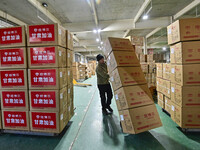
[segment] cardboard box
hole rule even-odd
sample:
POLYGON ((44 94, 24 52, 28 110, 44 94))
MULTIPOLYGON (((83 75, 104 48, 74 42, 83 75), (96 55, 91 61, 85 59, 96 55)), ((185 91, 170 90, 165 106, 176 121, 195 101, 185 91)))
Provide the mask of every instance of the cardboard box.
POLYGON ((73 45, 73 36, 67 29, 66 31, 66 48, 71 49, 69 50, 74 50, 73 45))
POLYGON ((138 54, 143 54, 143 47, 141 46, 135 46, 135 52, 138 54))
POLYGON ((72 68, 67 68, 68 74, 68 84, 69 86, 73 85, 73 73, 72 68))
POLYGON ((67 50, 67 67, 72 67, 73 61, 73 51, 69 50, 67 50))
POLYGON ((73 67, 84 68, 86 68, 86 64, 81 63, 77 62, 73 62, 73 67))
POLYGON ((171 91, 170 93, 171 89, 171 82, 170 81, 159 78, 156 78, 157 84, 157 91, 165 95, 170 98, 171 96, 171 91))
POLYGON ((157 95, 158 105, 164 109, 165 109, 165 105, 164 96, 162 93, 158 92, 157 95))
POLYGON ((43 25, 29 25, 28 28, 27 35, 27 42, 28 46, 59 46, 67 48, 66 47, 66 32, 64 28, 57 24, 47 24, 43 25))
POLYGON ((26 45, 26 39, 25 30, 25 26, 17 26, 15 27, 10 27, 4 28, 0 28, 0 48, 11 47, 25 47, 26 45))
POLYGON ((16 90, 6 90, 0 91, 1 101, 1 109, 6 110, 21 110, 28 111, 29 109, 28 95, 28 91, 26 90, 20 90, 14 89, 16 90))
POLYGON ((3 129, 20 130, 24 130, 29 131, 30 127, 29 126, 29 118, 28 111, 20 110, 2 110, 2 119, 3 129))
POLYGON ((189 65, 172 65, 171 68, 171 82, 174 83, 184 86, 182 85, 200 85, 200 64, 189 64, 191 65, 187 64, 189 65))
POLYGON ((114 90, 116 90, 123 86, 128 86, 132 85, 145 84, 146 82, 145 78, 144 77, 144 73, 143 75, 142 71, 140 67, 119 67, 115 69, 110 75, 111 78, 110 79, 114 90))
POLYGON ((112 51, 134 51, 134 48, 131 43, 128 39, 118 38, 109 37, 105 44, 105 48, 103 50, 105 56, 108 57, 112 51))
POLYGON ((171 78, 171 64, 163 63, 163 79, 170 80, 171 78))
POLYGON ((162 124, 160 120, 159 115, 157 111, 155 104, 151 105, 136 108, 125 110, 119 111, 120 119, 122 127, 124 133, 133 134, 141 133, 142 132, 162 126, 162 124))
POLYGON ((172 104, 172 101, 170 100, 171 99, 165 96, 164 97, 165 105, 165 109, 169 114, 173 113, 171 111, 172 104))
POLYGON ((66 87, 60 90, 29 90, 29 96, 30 106, 30 110, 35 110, 44 111, 42 110, 49 111, 57 111, 55 112, 63 111, 64 109, 64 107, 67 103, 67 89, 66 87))
POLYGON ((28 50, 28 60, 29 68, 48 68, 65 67, 67 66, 66 53, 66 49, 58 46, 52 46, 50 47, 29 47, 28 50))
POLYGON ((157 91, 163 94, 164 93, 163 90, 164 92, 163 84, 164 80, 160 78, 156 78, 156 83, 157 81, 156 86, 157 84, 156 89, 157 91))
POLYGON ((176 21, 169 26, 168 25, 167 31, 168 29, 168 44, 170 45, 176 43, 180 41, 189 41, 200 40, 200 27, 199 29, 200 23, 200 18, 191 18, 189 19, 181 19, 176 21))
POLYGON ((55 68, 53 69, 30 69, 28 70, 29 78, 29 89, 60 89, 66 86, 67 86, 67 68, 55 68))
POLYGON ((108 57, 107 61, 107 65, 109 72, 111 72, 117 67, 121 67, 136 66, 140 66, 139 62, 136 55, 132 50, 132 52, 124 51, 125 52, 121 51, 113 51, 108 57))
POLYGON ((141 68, 143 72, 144 73, 148 73, 149 71, 149 65, 146 63, 141 63, 141 68))
POLYGON ((157 77, 162 78, 163 76, 163 63, 156 63, 156 71, 157 77))
POLYGON ((62 112, 40 111, 30 111, 30 130, 33 131, 43 132, 52 133, 61 133, 64 128, 66 125, 68 121, 69 120, 64 121, 64 117, 68 115, 67 113, 62 112))
POLYGON ((149 63, 149 71, 147 72, 152 73, 156 73, 156 64, 154 63, 149 63))
POLYGON ((171 117, 173 121, 177 123, 181 128, 194 128, 199 129, 200 127, 200 118, 199 120, 200 112, 200 107, 196 108, 190 107, 181 107, 173 103, 172 107, 171 110, 172 108, 172 113, 171 117))
POLYGON ((144 42, 144 37, 131 36, 131 43, 136 46, 143 46, 144 42))
POLYGON ((152 75, 152 81, 150 82, 155 83, 156 83, 156 74, 154 73, 150 74, 152 75))
POLYGON ((199 107, 200 105, 199 96, 200 98, 200 86, 182 86, 175 84, 172 83, 171 86, 171 99, 173 102, 181 107, 199 107))
POLYGON ((16 68, 20 69, 23 68, 27 68, 27 61, 26 48, 24 47, 20 47, 22 48, 12 48, 0 49, 0 69, 9 69, 16 68))
POLYGON ((115 99, 117 104, 118 110, 123 110, 138 107, 147 105, 152 104, 153 104, 153 101, 152 96, 148 88, 147 84, 143 85, 139 85, 124 87, 122 87, 114 92, 115 94, 115 99))
POLYGON ((147 55, 147 62, 153 62, 153 54, 149 55, 147 55))
POLYGON ((147 56, 148 55, 140 54, 140 62, 147 62, 147 56))
POLYGON ((170 59, 171 63, 176 64, 199 64, 200 62, 200 42, 198 41, 191 41, 189 42, 181 42, 174 45, 170 47, 170 59))
POLYGON ((29 88, 27 86, 27 70, 25 69, 14 69, 10 70, 0 70, 0 88, 1 90, 6 89, 25 89, 29 88))

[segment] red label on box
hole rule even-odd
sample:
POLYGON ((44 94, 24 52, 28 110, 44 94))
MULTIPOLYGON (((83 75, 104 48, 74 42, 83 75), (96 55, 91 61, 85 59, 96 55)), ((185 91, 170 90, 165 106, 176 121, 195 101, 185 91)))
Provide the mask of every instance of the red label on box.
POLYGON ((10 70, 6 71, 0 71, 1 75, 1 85, 2 87, 13 86, 23 86, 25 85, 24 76, 24 70, 10 70))
POLYGON ((3 105, 5 107, 25 107, 26 105, 25 92, 23 91, 2 91, 3 105))
POLYGON ((41 107, 48 108, 46 107, 50 108, 48 107, 55 108, 56 106, 56 95, 55 91, 44 91, 46 92, 42 91, 43 92, 37 91, 31 91, 31 105, 33 108, 36 107, 41 107))
POLYGON ((9 111, 3 111, 4 117, 4 121, 5 127, 26 127, 27 125, 27 123, 26 112, 22 112, 16 111, 17 112, 9 111))
POLYGON ((52 85, 56 85, 56 69, 33 69, 35 70, 30 70, 31 76, 31 85, 33 86, 37 86, 52 85))
POLYGON ((0 29, 0 44, 7 44, 18 43, 22 43, 22 27, 16 27, 12 28, 4 28, 0 29))
POLYGON ((43 129, 47 128, 52 129, 56 129, 56 113, 52 113, 36 112, 31 112, 32 118, 32 127, 35 128, 43 128, 43 129))
POLYGON ((38 43, 46 41, 53 41, 55 40, 55 36, 54 29, 55 31, 54 26, 54 24, 50 24, 46 25, 37 25, 29 26, 29 42, 32 43, 38 43))
POLYGON ((8 66, 6 65, 11 65, 15 64, 19 65, 20 64, 24 64, 24 52, 22 48, 17 48, 19 49, 8 49, 0 50, 1 63, 2 67, 4 65, 8 66))
POLYGON ((38 47, 36 48, 30 48, 30 54, 31 60, 31 64, 38 64, 38 65, 42 64, 46 64, 55 63, 55 47, 38 47))

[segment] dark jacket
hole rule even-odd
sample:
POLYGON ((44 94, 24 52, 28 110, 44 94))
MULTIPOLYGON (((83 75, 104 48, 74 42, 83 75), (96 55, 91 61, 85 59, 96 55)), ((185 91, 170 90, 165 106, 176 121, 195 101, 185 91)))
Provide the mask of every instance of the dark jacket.
POLYGON ((97 79, 97 83, 98 85, 102 85, 109 84, 109 76, 107 68, 107 65, 105 63, 101 64, 99 63, 96 68, 97 79))

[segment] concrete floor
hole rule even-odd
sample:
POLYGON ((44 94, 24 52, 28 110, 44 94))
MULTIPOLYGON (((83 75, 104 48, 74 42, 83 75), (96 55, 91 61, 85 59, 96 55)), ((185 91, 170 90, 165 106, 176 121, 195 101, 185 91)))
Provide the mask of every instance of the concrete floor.
POLYGON ((133 135, 123 134, 121 131, 116 105, 114 99, 112 102, 112 106, 114 109, 114 114, 112 115, 103 117, 101 112, 101 108, 98 90, 97 91, 96 84, 96 77, 91 78, 85 82, 93 84, 92 86, 87 88, 81 87, 75 87, 75 108, 76 106, 75 115, 72 120, 70 127, 61 135, 56 137, 34 136, 23 135, 3 134, 0 135, 0 150, 6 150, 10 149, 15 150, 54 150, 52 149, 61 150, 113 150, 111 149, 120 150, 177 150, 200 150, 200 133, 189 133, 185 134, 180 131, 175 123, 171 120, 169 116, 162 112, 160 107, 157 106, 161 119, 162 119, 163 127, 151 130, 137 135, 133 135))

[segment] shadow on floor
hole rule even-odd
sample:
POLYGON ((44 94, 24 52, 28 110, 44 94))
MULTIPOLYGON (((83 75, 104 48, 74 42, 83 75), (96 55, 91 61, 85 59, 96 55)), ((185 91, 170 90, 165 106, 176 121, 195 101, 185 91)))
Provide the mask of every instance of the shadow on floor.
POLYGON ((46 149, 50 150, 54 150, 64 135, 67 134, 68 131, 72 123, 73 122, 69 122, 68 124, 62 132, 62 133, 56 136, 44 136, 30 135, 16 134, 2 133, 0 136, 0 143, 1 147, 0 149, 5 149, 5 150, 9 149, 16 150, 27 150, 25 149, 33 150, 37 149, 38 150, 46 150, 46 149))
POLYGON ((112 140, 114 145, 119 145, 120 143, 119 139, 118 138, 118 134, 122 133, 121 132, 121 128, 119 122, 119 121, 116 115, 112 114, 113 115, 109 115, 103 116, 103 120, 104 130, 107 134, 112 140))
POLYGON ((197 142, 200 143, 200 131, 196 132, 195 131, 193 132, 189 131, 183 132, 183 130, 179 127, 177 127, 182 133, 190 139, 192 139, 192 140, 197 142))

